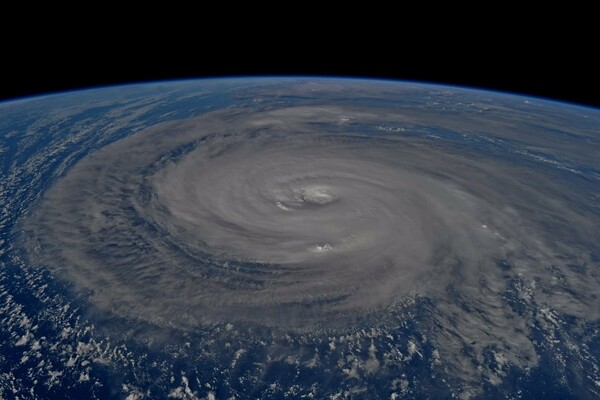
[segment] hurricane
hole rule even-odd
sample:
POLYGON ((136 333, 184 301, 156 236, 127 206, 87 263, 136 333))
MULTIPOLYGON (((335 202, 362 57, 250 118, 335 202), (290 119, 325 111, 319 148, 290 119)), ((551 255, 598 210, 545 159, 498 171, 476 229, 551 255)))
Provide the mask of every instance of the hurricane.
MULTIPOLYGON (((597 239, 600 235, 597 204, 598 175, 583 162, 587 154, 556 153, 552 158, 543 152, 559 139, 525 132, 523 126, 536 126, 536 121, 522 123, 523 115, 500 102, 469 103, 461 113, 448 108, 422 106, 445 96, 443 90, 422 104, 401 104, 394 93, 358 82, 348 84, 351 93, 360 93, 359 101, 340 101, 336 85, 301 81, 285 89, 300 98, 310 92, 318 101, 285 101, 211 110, 193 117, 162 122, 134 132, 90 152, 60 174, 20 224, 20 240, 29 262, 47 267, 63 283, 89 303, 91 316, 137 321, 147 327, 132 334, 130 324, 110 328, 143 341, 167 329, 184 335, 217 326, 266 331, 277 337, 307 334, 316 339, 351 333, 365 325, 385 332, 411 319, 410 308, 422 303, 428 311, 420 326, 440 352, 431 353, 447 361, 450 374, 473 386, 483 375, 498 383, 506 373, 490 367, 484 373, 476 364, 484 364, 492 347, 505 364, 534 369, 540 359, 531 331, 531 314, 516 309, 507 296, 518 282, 533 282, 532 290, 520 292, 521 299, 552 307, 556 314, 595 321, 600 317, 597 239), (465 347, 477 363, 465 363, 465 347), (392 96, 394 101, 373 101, 392 96)), ((255 98, 281 93, 269 88, 256 91, 255 98)), ((580 132, 591 143, 598 139, 580 132)))

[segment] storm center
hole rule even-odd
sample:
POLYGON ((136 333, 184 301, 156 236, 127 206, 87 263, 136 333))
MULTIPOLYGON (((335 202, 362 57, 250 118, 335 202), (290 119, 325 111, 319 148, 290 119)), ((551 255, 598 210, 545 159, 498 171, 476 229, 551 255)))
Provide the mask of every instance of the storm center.
POLYGON ((311 204, 320 205, 324 205, 333 202, 335 198, 326 187, 318 186, 311 186, 303 189, 299 197, 301 201, 311 204))

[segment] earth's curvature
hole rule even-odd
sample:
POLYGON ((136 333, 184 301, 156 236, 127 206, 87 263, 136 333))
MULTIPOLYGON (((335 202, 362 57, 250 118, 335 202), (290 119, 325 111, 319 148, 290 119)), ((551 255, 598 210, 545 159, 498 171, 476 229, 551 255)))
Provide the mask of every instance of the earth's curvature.
POLYGON ((598 398, 600 392, 600 110, 511 95, 405 82, 311 78, 251 78, 170 82, 106 88, 0 103, 0 398, 38 399, 287 398, 598 398))

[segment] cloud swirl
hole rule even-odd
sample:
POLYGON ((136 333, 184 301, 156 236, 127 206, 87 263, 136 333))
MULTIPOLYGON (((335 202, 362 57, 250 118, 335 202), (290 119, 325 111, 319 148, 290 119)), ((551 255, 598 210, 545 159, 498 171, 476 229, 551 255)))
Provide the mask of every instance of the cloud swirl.
POLYGON ((480 364, 484 362, 484 350, 493 345, 509 362, 521 366, 534 365, 538 358, 529 334, 531 318, 512 307, 505 297, 517 281, 531 286, 518 295, 576 318, 598 319, 597 239, 600 235, 592 188, 598 185, 595 175, 581 172, 590 155, 563 148, 553 158, 534 151, 555 148, 554 137, 542 137, 538 126, 522 134, 524 116, 498 105, 490 114, 458 114, 443 108, 413 106, 399 110, 393 105, 350 104, 331 100, 321 104, 228 108, 190 119, 158 125, 97 150, 78 163, 51 187, 23 227, 31 259, 48 266, 78 291, 88 293, 92 305, 111 314, 185 331, 208 325, 233 323, 287 330, 313 331, 349 328, 361 321, 396 324, 398 306, 408 299, 423 298, 432 302, 430 336, 444 351, 456 376, 472 378, 475 373, 460 354, 468 346, 480 364), (435 129, 461 133, 469 145, 439 136, 435 129))

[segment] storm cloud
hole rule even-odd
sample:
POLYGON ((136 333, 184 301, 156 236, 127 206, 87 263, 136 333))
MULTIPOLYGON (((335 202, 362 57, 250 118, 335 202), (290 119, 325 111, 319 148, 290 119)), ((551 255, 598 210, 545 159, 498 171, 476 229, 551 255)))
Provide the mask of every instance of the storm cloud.
MULTIPOLYGON (((453 357, 467 341, 480 350, 492 342, 505 352, 507 359, 521 366, 537 362, 525 317, 516 314, 502 299, 510 281, 516 278, 546 287, 535 299, 565 314, 598 318, 599 277, 593 268, 583 275, 574 266, 595 266, 593 238, 600 237, 598 220, 589 216, 593 202, 587 193, 578 192, 576 167, 534 159, 529 152, 511 153, 523 162, 514 163, 503 153, 517 134, 513 117, 493 120, 478 114, 459 119, 455 113, 414 108, 399 110, 389 105, 325 104, 264 109, 224 109, 191 119, 159 125, 102 148, 82 160, 53 185, 23 228, 32 259, 51 268, 78 291, 89 293, 92 305, 116 315, 183 330, 213 324, 242 323, 284 330, 342 329, 375 316, 381 321, 394 321, 398 305, 417 296, 435 303, 435 317, 443 328, 432 337, 453 357), (496 138, 500 150, 495 152, 436 139, 435 133, 416 135, 425 125, 463 132, 472 139, 480 130, 496 138), (568 183, 563 174, 573 174, 575 183, 568 183)), ((541 138, 520 136, 520 149, 540 149, 541 138)), ((462 368, 457 357, 454 368, 462 368)))

